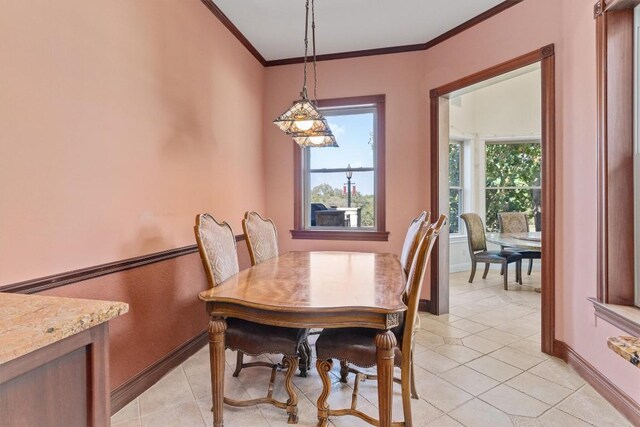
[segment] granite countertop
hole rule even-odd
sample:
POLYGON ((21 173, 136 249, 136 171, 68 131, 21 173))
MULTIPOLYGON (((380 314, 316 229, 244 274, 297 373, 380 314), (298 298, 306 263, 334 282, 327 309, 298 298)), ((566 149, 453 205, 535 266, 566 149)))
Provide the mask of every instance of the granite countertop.
POLYGON ((640 368, 640 338, 625 336, 620 336, 616 337, 608 337, 608 347, 633 365, 640 368))
POLYGON ((58 297, 4 293, 0 293, 0 364, 10 361, 26 354, 102 323, 127 312, 129 308, 128 304, 119 302, 92 300, 58 297))

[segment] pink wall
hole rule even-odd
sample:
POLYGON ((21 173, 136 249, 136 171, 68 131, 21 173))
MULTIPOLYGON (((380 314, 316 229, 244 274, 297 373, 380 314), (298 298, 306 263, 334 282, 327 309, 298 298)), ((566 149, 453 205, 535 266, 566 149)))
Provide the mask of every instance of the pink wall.
MULTIPOLYGON (((596 227, 595 65, 595 25, 592 15, 592 2, 585 0, 568 0, 561 2, 550 0, 528 0, 425 52, 421 52, 323 62, 318 66, 320 99, 384 93, 387 97, 387 230, 391 232, 389 243, 370 243, 292 240, 289 233, 280 233, 281 250, 323 250, 342 249, 399 253, 408 220, 419 210, 429 208, 429 119, 428 110, 429 90, 551 43, 556 46, 557 204, 556 338, 566 342, 634 399, 640 403, 640 386, 637 369, 606 348, 606 337, 623 332, 601 321, 595 325, 592 306, 585 298, 596 295, 596 227)), ((300 87, 301 65, 270 68, 266 70, 264 131, 266 150, 267 211, 282 230, 293 227, 292 143, 269 122, 296 98, 300 87)))
POLYGON ((264 69, 199 1, 150 0, 91 2, 79 0, 9 0, 3 2, 0 17, 0 123, 0 285, 194 244, 193 227, 196 212, 207 211, 229 220, 236 233, 242 233, 240 221, 245 209, 265 210, 262 153, 262 127, 244 117, 262 117, 264 69))

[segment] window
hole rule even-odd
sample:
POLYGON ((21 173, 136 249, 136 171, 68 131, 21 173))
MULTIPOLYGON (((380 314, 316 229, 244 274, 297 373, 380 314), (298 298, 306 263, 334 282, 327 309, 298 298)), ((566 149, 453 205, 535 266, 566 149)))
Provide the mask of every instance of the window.
POLYGON ((462 176, 463 170, 463 151, 462 142, 452 140, 449 144, 449 221, 451 234, 460 234, 460 214, 464 212, 463 207, 463 201, 464 197, 463 188, 463 180, 462 176))
POLYGON ((542 157, 541 144, 537 141, 515 141, 487 142, 485 148, 486 169, 485 174, 485 193, 486 227, 488 231, 499 231, 497 215, 500 212, 525 212, 529 219, 529 230, 540 230, 541 220, 541 163, 542 157))
POLYGON ((384 95, 375 96, 322 100, 318 102, 318 107, 329 123, 340 147, 304 148, 295 147, 296 186, 295 191, 295 221, 292 238, 313 239, 367 240, 387 240, 388 234, 385 230, 384 153, 384 95))

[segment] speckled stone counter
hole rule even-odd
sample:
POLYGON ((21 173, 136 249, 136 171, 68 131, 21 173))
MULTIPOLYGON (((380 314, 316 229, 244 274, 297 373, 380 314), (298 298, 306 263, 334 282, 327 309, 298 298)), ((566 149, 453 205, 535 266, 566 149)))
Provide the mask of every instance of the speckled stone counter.
POLYGON ((105 322, 128 311, 128 304, 120 302, 102 301, 34 295, 27 295, 7 293, 0 293, 0 364, 7 362, 105 322))
POLYGON ((633 365, 640 368, 640 338, 625 336, 618 337, 608 337, 608 347, 633 365))

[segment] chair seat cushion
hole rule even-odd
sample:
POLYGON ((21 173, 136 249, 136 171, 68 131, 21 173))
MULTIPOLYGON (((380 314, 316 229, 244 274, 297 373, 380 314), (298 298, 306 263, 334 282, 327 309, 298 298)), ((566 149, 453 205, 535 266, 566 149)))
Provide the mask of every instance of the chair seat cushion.
POLYGON ((308 334, 308 329, 279 327, 261 324, 245 320, 234 318, 227 318, 227 329, 225 335, 225 347, 232 350, 240 351, 245 354, 255 356, 266 353, 271 354, 281 354, 289 356, 296 356, 298 352, 298 347, 306 338, 308 334))
MULTIPOLYGON (((324 329, 321 333, 316 343, 316 351, 318 360, 331 359, 336 359, 348 362, 364 368, 371 367, 376 365, 376 354, 375 337, 378 330, 366 328, 339 328, 335 329, 324 329)), ((402 336, 394 331, 398 343, 395 349, 394 365, 400 366, 402 357, 401 349, 402 345, 402 336)))
POLYGON ((503 250, 499 251, 485 251, 477 252, 473 255, 478 262, 502 262, 506 259, 508 263, 517 261, 523 259, 521 253, 507 250, 503 250))

